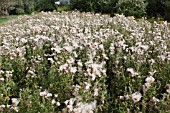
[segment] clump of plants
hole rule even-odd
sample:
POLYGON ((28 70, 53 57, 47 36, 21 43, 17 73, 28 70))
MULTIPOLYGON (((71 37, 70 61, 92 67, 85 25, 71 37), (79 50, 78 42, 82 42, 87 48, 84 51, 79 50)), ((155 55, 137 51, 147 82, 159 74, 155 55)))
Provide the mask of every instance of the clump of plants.
POLYGON ((170 62, 169 29, 167 21, 162 21, 160 24, 156 22, 151 23, 143 18, 137 21, 132 17, 126 17, 123 15, 116 15, 112 18, 108 15, 104 15, 91 13, 69 12, 42 12, 36 14, 21 16, 14 20, 9 21, 6 25, 0 27, 0 112, 54 112, 85 113, 92 112, 96 113, 105 112, 169 112, 170 81, 169 76, 170 70, 169 68, 170 62))

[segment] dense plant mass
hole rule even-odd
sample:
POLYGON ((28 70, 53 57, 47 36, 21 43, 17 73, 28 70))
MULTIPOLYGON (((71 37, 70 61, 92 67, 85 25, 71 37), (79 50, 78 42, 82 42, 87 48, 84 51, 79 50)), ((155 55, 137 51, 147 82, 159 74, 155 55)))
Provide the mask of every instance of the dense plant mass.
MULTIPOLYGON (((169 0, 147 0, 148 3, 147 8, 147 12, 149 16, 153 17, 157 17, 163 15, 161 16, 165 15, 165 8, 166 10, 165 6, 166 2, 164 2, 169 0)), ((169 6, 170 8, 170 5, 169 6)))
POLYGON ((156 19, 160 18, 164 18, 166 20, 170 21, 170 16, 169 12, 170 12, 169 8, 170 8, 169 0, 71 0, 71 9, 77 9, 81 11, 92 12, 96 12, 112 14, 115 13, 122 14, 122 13, 127 16, 131 16, 140 17, 144 16, 149 18, 153 17, 156 19))
POLYGON ((90 13, 70 12, 64 12, 60 13, 56 12, 43 12, 27 16, 20 16, 16 19, 8 22, 7 25, 0 27, 0 112, 25 112, 34 113, 43 112, 48 113, 53 112, 74 113, 98 113, 102 112, 109 113, 113 112, 117 113, 130 112, 141 113, 156 112, 170 112, 170 66, 170 33, 167 22, 162 22, 162 24, 158 24, 157 22, 151 23, 144 19, 135 22, 134 17, 126 17, 122 15, 117 15, 112 18, 110 16, 90 13))
POLYGON ((57 7, 55 3, 57 0, 40 0, 36 2, 35 9, 38 11, 51 11, 56 10, 56 6, 57 7))
POLYGON ((121 13, 127 16, 132 16, 139 17, 146 16, 146 9, 147 3, 146 5, 145 0, 119 0, 116 5, 115 8, 116 6, 117 12, 121 14, 121 13))
POLYGON ((143 17, 144 16, 148 18, 153 18, 156 20, 161 18, 161 19, 165 20, 170 21, 170 13, 169 15, 170 9, 170 4, 169 0, 1 0, 0 3, 0 17, 6 15, 10 15, 31 14, 32 12, 47 11, 51 11, 55 10, 59 11, 64 10, 78 10, 82 12, 91 12, 114 15, 115 14, 122 14, 122 13, 126 16, 133 16, 139 18, 143 17))
POLYGON ((81 11, 92 12, 96 12, 109 13, 113 13, 117 10, 115 10, 115 6, 118 0, 85 0, 87 1, 83 0, 71 0, 71 9, 74 9, 72 10, 76 9, 81 11))

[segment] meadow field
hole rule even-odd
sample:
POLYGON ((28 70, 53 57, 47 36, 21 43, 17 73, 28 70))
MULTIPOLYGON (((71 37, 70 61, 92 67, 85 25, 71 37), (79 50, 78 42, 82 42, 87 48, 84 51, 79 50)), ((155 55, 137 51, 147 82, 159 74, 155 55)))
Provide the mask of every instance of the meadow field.
POLYGON ((5 113, 92 113, 170 113, 170 29, 167 22, 163 21, 160 23, 155 22, 151 23, 144 18, 140 19, 137 22, 134 17, 127 17, 117 14, 113 17, 96 13, 81 13, 77 11, 69 12, 57 12, 43 12, 35 14, 18 16, 16 19, 10 20, 0 27, 0 112, 5 113))

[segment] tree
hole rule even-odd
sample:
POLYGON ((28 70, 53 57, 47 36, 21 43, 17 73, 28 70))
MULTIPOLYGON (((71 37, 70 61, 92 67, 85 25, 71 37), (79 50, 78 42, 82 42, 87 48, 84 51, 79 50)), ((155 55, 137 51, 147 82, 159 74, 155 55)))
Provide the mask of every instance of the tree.
POLYGON ((165 20, 170 21, 170 1, 168 0, 166 0, 165 3, 165 17, 164 15, 165 20))
POLYGON ((29 14, 34 11, 34 0, 23 0, 24 9, 25 13, 28 13, 29 14))
POLYGON ((36 10, 41 11, 52 11, 56 9, 56 7, 55 2, 58 0, 38 0, 37 3, 36 10))
POLYGON ((35 1, 33 0, 15 0, 14 4, 13 4, 8 8, 9 12, 9 14, 26 14, 24 13, 28 14, 32 13, 34 11, 35 1))
POLYGON ((0 16, 7 15, 8 15, 8 10, 9 6, 13 3, 13 0, 0 0, 0 16))
POLYGON ((156 17, 154 18, 163 17, 165 14, 165 6, 164 1, 166 0, 147 0, 148 3, 147 8, 147 13, 149 17, 156 17))
POLYGON ((119 0, 117 4, 116 5, 117 12, 121 14, 122 13, 127 16, 130 16, 141 17, 146 15, 146 10, 147 2, 146 4, 145 0, 119 0))
POLYGON ((81 11, 90 12, 88 11, 96 12, 107 13, 111 13, 115 12, 115 8, 114 10, 116 4, 118 0, 73 0, 69 1, 71 2, 71 8, 72 10, 76 9, 81 11))
POLYGON ((25 13, 24 8, 24 4, 23 0, 15 0, 14 4, 13 4, 8 8, 9 12, 9 14, 24 14, 25 13))

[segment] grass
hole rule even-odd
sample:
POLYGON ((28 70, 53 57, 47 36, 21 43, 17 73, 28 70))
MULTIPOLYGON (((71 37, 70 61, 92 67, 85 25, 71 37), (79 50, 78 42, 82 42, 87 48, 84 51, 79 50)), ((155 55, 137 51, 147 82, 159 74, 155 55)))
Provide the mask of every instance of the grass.
POLYGON ((8 21, 10 19, 6 18, 0 18, 0 23, 3 23, 8 21))
POLYGON ((62 11, 69 11, 70 9, 70 5, 65 5, 63 6, 59 6, 57 7, 57 11, 61 12, 62 11))
POLYGON ((16 15, 9 15, 11 16, 0 17, 0 25, 3 24, 12 19, 14 19, 18 16, 16 15))

